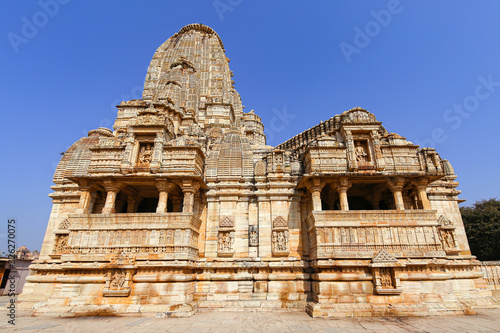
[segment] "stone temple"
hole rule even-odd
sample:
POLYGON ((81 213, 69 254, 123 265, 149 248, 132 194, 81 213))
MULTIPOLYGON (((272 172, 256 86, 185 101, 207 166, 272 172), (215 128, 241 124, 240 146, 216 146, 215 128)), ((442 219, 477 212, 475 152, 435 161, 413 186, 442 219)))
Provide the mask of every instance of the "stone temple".
POLYGON ((358 107, 334 116, 274 147, 267 145, 261 118, 254 111, 244 112, 240 96, 236 90, 222 41, 214 30, 201 24, 192 24, 184 27, 160 46, 154 54, 147 72, 142 99, 124 101, 119 106, 113 129, 98 128, 76 142, 63 155, 54 175, 53 205, 39 260, 34 261, 21 298, 23 308, 35 308, 35 315, 145 315, 188 316, 202 310, 301 310, 315 316, 425 315, 463 313, 475 307, 495 306, 494 299, 469 248, 458 205, 456 176, 451 165, 432 148, 420 148, 399 135, 386 130, 373 114, 358 107))

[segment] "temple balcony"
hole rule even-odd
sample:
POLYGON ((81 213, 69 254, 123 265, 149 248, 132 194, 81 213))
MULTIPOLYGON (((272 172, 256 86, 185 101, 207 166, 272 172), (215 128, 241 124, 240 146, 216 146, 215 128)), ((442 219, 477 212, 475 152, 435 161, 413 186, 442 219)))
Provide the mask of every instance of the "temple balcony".
POLYGON ((113 262, 113 258, 123 253, 131 254, 134 260, 196 260, 198 255, 198 232, 201 221, 194 213, 134 213, 112 214, 70 214, 68 217, 66 230, 56 230, 56 246, 52 257, 56 260, 59 256, 62 261, 72 261, 113 262))
POLYGON ((311 259, 324 259, 351 258, 370 259, 381 250, 385 250, 396 257, 442 257, 446 255, 441 242, 435 210, 359 210, 357 211, 312 211, 306 219, 310 244, 311 259))

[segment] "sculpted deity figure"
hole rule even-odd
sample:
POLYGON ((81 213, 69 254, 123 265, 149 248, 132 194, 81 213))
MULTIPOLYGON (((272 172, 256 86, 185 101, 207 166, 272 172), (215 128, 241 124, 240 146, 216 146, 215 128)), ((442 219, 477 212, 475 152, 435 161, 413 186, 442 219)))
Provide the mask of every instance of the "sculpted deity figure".
POLYGON ((450 248, 454 247, 454 242, 453 237, 450 231, 446 231, 443 233, 443 237, 445 245, 450 248))
POLYGON ((367 153, 364 148, 359 141, 357 142, 356 143, 355 151, 356 155, 356 158, 358 162, 366 162, 366 159, 367 153))
POLYGON ((257 230, 251 230, 250 233, 249 245, 254 246, 258 245, 258 239, 257 230))
POLYGON ((381 268, 380 271, 380 280, 382 287, 387 288, 393 287, 392 279, 392 275, 389 268, 381 268))
POLYGON ((122 289, 125 283, 125 274, 122 272, 115 272, 111 278, 110 287, 112 289, 122 289))
POLYGON ((148 164, 151 162, 152 158, 153 151, 152 150, 151 144, 147 144, 146 146, 142 146, 141 149, 140 153, 139 158, 140 163, 144 164, 148 164))

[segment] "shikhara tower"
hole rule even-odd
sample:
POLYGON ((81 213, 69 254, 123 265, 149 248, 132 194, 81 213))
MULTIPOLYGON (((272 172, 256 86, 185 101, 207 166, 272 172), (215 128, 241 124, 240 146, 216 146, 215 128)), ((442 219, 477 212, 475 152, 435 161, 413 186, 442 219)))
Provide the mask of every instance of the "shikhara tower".
POLYGON ((221 39, 210 27, 191 23, 158 47, 148 69, 142 99, 121 102, 113 129, 98 128, 72 145, 63 156, 54 175, 53 205, 40 257, 31 267, 32 271, 21 298, 24 307, 35 306, 38 315, 66 312, 74 315, 136 313, 181 316, 191 315, 199 308, 286 308, 304 310, 314 316, 357 315, 423 315, 461 312, 467 307, 493 303, 491 295, 470 252, 458 206, 456 177, 449 162, 440 158, 435 149, 418 147, 397 134, 388 132, 372 113, 357 107, 335 116, 274 147, 267 145, 262 120, 252 111, 245 114, 221 39))

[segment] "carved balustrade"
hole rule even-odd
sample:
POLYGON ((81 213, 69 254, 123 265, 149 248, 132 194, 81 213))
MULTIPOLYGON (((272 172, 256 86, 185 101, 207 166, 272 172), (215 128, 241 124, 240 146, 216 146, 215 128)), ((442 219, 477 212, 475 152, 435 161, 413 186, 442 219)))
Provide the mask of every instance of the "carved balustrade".
POLYGON ((136 258, 151 259, 196 259, 198 255, 198 238, 201 221, 194 213, 128 213, 124 214, 69 214, 68 219, 69 225, 68 229, 69 233, 66 252, 60 257, 64 261, 108 260, 110 255, 121 253, 133 253, 136 258))
POLYGON ((389 252, 396 257, 444 257, 445 253, 440 239, 435 211, 431 210, 399 211, 394 210, 390 211, 312 211, 306 219, 310 243, 310 251, 312 259, 345 258, 356 258, 365 259, 372 258, 374 254, 383 249, 389 252))

